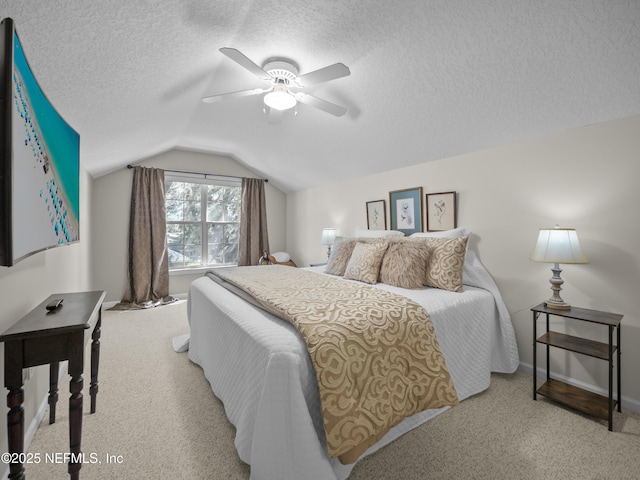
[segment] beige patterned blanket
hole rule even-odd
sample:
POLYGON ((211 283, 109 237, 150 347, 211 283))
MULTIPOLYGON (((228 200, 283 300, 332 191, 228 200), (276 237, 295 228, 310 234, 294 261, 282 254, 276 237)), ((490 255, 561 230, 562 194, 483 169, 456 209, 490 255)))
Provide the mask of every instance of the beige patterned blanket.
POLYGON ((338 457, 343 464, 354 463, 363 452, 403 419, 422 410, 457 404, 457 395, 428 314, 423 307, 405 297, 352 281, 348 281, 295 268, 277 265, 226 268, 207 272, 209 277, 255 304, 293 324, 304 338, 314 367, 319 388, 328 452, 331 457, 338 457))

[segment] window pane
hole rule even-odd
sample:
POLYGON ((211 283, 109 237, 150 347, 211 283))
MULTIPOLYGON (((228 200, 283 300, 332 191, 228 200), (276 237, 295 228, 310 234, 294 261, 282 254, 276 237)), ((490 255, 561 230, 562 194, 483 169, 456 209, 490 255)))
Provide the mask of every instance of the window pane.
POLYGON ((211 222, 224 220, 223 211, 223 197, 224 187, 219 186, 209 185, 207 193, 207 221, 211 222))
POLYGON ((183 202, 183 221, 201 221, 201 201, 192 201, 191 200, 183 202))
POLYGON ((238 258, 238 244, 210 244, 208 248, 208 259, 210 264, 237 264, 238 258))
POLYGON ((207 198, 208 202, 219 203, 223 201, 223 193, 225 187, 221 186, 213 185, 209 185, 207 189, 207 198))
POLYGON ((241 202, 241 188, 237 187, 226 187, 225 192, 225 207, 226 207, 224 220, 231 222, 239 222, 240 218, 241 202))
POLYGON ((172 246, 168 248, 169 267, 171 268, 184 267, 184 259, 182 246, 172 246))
POLYGON ((172 247, 177 246, 181 246, 183 243, 183 226, 180 224, 167 224, 167 244, 172 247))
POLYGON ((201 201, 201 184, 193 183, 186 183, 185 194, 185 199, 187 199, 199 202, 201 201))
POLYGON ((195 223, 184 224, 184 244, 200 245, 202 244, 201 239, 201 229, 200 224, 195 223))
POLYGON ((208 243, 211 244, 218 243, 222 243, 224 238, 223 234, 224 232, 224 226, 221 224, 208 224, 208 243))
POLYGON ((209 264, 224 264, 224 256, 222 250, 218 244, 210 244, 208 248, 208 260, 209 264))
POLYGON ((227 263, 238 263, 238 243, 234 244, 225 244, 223 248, 225 261, 227 263))
POLYGON ((239 244, 239 224, 226 224, 225 227, 225 232, 224 243, 232 243, 239 244))
POLYGON ((169 223, 169 221, 183 221, 183 202, 178 200, 169 200, 169 199, 165 202, 166 214, 166 219, 169 223))
POLYGON ((184 192, 185 184, 182 182, 171 181, 167 181, 165 184, 165 199, 184 199, 184 192))
POLYGON ((197 266, 201 265, 201 256, 202 254, 201 245, 184 245, 184 266, 197 266))

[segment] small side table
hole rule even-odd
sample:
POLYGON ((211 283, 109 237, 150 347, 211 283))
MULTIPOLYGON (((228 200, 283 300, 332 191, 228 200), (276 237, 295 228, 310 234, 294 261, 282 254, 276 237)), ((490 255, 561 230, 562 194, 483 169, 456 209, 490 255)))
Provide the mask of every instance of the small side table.
MULTIPOLYGON (((58 396, 58 370, 60 361, 68 360, 68 371, 71 377, 69 407, 69 433, 71 458, 67 469, 72 480, 78 480, 81 466, 81 443, 83 404, 83 385, 84 355, 85 331, 91 330, 91 413, 96 412, 96 398, 98 391, 98 377, 101 319, 101 308, 106 292, 101 291, 53 294, 0 336, 0 342, 5 342, 5 386, 8 390, 7 405, 10 409, 7 416, 9 452, 13 459, 19 459, 24 450, 24 410, 22 406, 24 397, 22 369, 50 363, 50 423, 55 423, 55 409, 58 396), (45 307, 52 299, 63 299, 62 305, 49 313, 45 307)), ((23 463, 17 461, 10 463, 10 479, 24 480, 25 476, 23 463)))
POLYGON ((621 413, 621 354, 620 350, 621 322, 623 315, 575 307, 568 310, 549 309, 544 302, 531 308, 533 315, 533 399, 536 400, 536 392, 556 402, 577 410, 588 415, 607 420, 611 432, 613 423, 613 410, 617 403, 617 410, 621 413), (606 397, 557 380, 550 377, 550 364, 549 353, 550 347, 555 347, 608 361, 609 369, 608 396, 606 397), (550 331, 549 320, 549 315, 594 323, 608 327, 608 343, 599 342, 562 333, 550 331), (538 343, 546 345, 546 381, 541 387, 537 389, 537 357, 536 352, 538 343), (546 314, 546 333, 537 338, 536 322, 540 314, 546 314), (616 354, 617 388, 617 401, 613 399, 613 387, 614 353, 616 354), (613 343, 614 329, 616 333, 616 344, 613 343))

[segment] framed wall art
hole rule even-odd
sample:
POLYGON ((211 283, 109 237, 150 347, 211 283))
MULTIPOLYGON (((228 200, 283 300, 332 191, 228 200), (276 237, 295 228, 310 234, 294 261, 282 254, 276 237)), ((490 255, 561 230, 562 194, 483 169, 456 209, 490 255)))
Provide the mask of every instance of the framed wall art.
POLYGON ((367 222, 367 228, 370 230, 386 230, 386 209, 385 200, 378 200, 366 202, 367 222))
POLYGON ((423 195, 422 187, 418 187, 408 189, 393 191, 389 192, 390 200, 390 209, 391 229, 401 231, 407 235, 423 231, 422 215, 423 195))
POLYGON ((451 192, 447 192, 426 194, 426 212, 427 232, 448 230, 457 228, 457 218, 456 191, 451 192))

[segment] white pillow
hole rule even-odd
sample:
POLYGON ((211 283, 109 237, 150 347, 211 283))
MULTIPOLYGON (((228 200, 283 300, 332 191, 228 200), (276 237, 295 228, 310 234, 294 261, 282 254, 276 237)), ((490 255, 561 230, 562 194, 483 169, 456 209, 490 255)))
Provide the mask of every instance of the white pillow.
POLYGON ((410 235, 410 237, 424 237, 447 238, 456 238, 466 236, 468 236, 472 233, 471 230, 465 227, 459 227, 454 229, 441 231, 431 232, 418 232, 410 235))
POLYGON ((275 258, 276 262, 281 263, 287 262, 290 260, 290 256, 288 253, 284 252, 277 252, 270 254, 275 258))
POLYGON ((403 232, 395 230, 372 230, 356 227, 354 237, 359 238, 364 238, 362 237, 371 238, 379 238, 400 237, 404 237, 405 235, 403 232))

